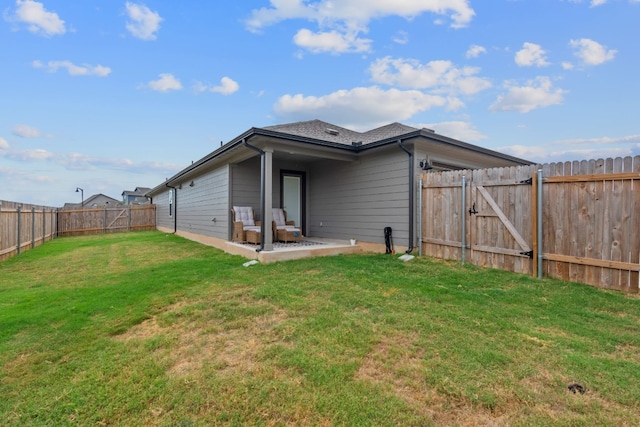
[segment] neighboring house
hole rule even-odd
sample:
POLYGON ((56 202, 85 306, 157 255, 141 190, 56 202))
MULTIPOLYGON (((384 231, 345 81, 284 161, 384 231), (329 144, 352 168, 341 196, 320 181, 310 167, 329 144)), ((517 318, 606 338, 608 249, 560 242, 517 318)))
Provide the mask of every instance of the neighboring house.
POLYGON ((85 199, 83 203, 65 203, 62 209, 64 210, 81 209, 112 207, 121 206, 121 202, 116 199, 110 197, 100 193, 99 194, 95 194, 85 199))
POLYGON ((138 205, 149 204, 150 202, 148 198, 144 195, 151 189, 146 187, 136 187, 134 191, 126 191, 126 190, 122 192, 122 198, 123 198, 122 202, 126 205, 131 205, 129 204, 138 205))
POLYGON ((248 130, 147 192, 156 206, 157 228, 223 248, 231 238, 231 206, 252 206, 263 225, 260 250, 269 251, 273 249, 271 223, 273 206, 286 209, 288 219, 293 219, 307 237, 342 239, 356 238, 360 242, 378 245, 384 250, 384 227, 392 227, 394 246, 412 250, 417 243, 417 177, 425 170, 473 169, 531 164, 527 161, 449 138, 431 131, 394 123, 365 132, 358 132, 318 120, 314 120, 248 130))

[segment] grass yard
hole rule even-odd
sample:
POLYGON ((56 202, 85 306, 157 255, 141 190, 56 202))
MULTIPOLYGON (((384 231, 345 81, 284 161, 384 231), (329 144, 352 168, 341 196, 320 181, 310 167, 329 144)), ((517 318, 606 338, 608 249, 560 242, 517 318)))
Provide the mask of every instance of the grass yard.
POLYGON ((552 280, 545 280, 425 258, 404 263, 388 255, 377 254, 328 257, 243 267, 244 259, 159 231, 57 239, 0 264, 0 425, 187 426, 234 425, 394 426, 399 425, 491 425, 640 426, 640 297, 552 280), (586 387, 586 393, 572 393, 567 387, 574 382, 586 387))

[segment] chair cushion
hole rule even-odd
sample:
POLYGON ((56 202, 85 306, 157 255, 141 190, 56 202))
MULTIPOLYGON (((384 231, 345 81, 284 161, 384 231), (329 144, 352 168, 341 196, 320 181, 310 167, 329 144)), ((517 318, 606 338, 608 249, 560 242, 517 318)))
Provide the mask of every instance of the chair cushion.
POLYGON ((279 208, 273 208, 272 211, 273 216, 273 220, 275 223, 277 227, 285 226, 286 225, 286 221, 283 209, 279 208))
POLYGON ((285 226, 276 226, 276 229, 279 230, 297 231, 301 230, 297 227, 288 225, 283 225, 285 226))
POLYGON ((254 226, 255 224, 253 214, 253 207, 242 207, 234 206, 235 220, 243 223, 243 226, 254 226))
POLYGON ((259 226, 243 226, 243 230, 246 231, 254 231, 259 232, 261 231, 261 227, 259 226))

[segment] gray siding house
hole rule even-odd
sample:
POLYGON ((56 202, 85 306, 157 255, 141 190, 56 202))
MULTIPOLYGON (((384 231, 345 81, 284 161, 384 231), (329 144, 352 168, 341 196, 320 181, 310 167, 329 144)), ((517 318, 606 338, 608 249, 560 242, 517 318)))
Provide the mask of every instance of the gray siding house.
POLYGON ((358 132, 317 120, 250 129, 184 169, 146 193, 156 205, 157 225, 159 229, 224 248, 232 234, 231 206, 252 206, 263 225, 259 250, 272 251, 272 207, 282 207, 301 229, 304 236, 346 240, 354 238, 371 246, 384 248, 384 227, 392 227, 395 247, 411 251, 418 242, 416 218, 417 178, 425 170, 471 169, 523 165, 530 162, 443 136, 432 131, 394 123, 365 132, 358 132))
POLYGON ((128 205, 138 205, 149 204, 149 199, 144 195, 151 189, 146 187, 136 187, 135 190, 131 191, 126 190, 122 192, 123 204, 128 205))

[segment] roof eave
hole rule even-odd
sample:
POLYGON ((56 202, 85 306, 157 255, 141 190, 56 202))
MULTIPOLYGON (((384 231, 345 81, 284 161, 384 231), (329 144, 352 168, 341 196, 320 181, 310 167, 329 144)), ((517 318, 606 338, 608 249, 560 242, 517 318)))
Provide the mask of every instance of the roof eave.
POLYGON ((438 134, 426 129, 420 129, 415 131, 382 140, 361 146, 360 149, 363 150, 371 149, 391 144, 397 143, 398 140, 406 140, 419 137, 423 137, 433 141, 450 145, 474 152, 498 158, 522 165, 528 165, 536 163, 522 159, 495 151, 487 149, 471 144, 438 134))

